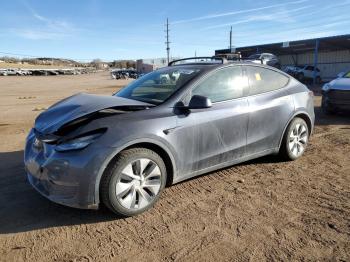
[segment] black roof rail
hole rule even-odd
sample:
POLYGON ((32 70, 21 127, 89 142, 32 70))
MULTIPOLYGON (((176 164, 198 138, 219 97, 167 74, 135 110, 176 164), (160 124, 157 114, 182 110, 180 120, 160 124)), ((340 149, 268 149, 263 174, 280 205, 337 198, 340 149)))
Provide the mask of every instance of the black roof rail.
MULTIPOLYGON (((209 57, 192 57, 180 59, 174 60, 168 63, 168 66, 171 66, 178 62, 190 60, 199 60, 204 59, 217 60, 221 61, 222 65, 223 64, 227 63, 227 59, 223 57, 213 56, 209 57)), ((199 63, 204 61, 197 61, 199 62, 195 62, 195 63, 199 63)))

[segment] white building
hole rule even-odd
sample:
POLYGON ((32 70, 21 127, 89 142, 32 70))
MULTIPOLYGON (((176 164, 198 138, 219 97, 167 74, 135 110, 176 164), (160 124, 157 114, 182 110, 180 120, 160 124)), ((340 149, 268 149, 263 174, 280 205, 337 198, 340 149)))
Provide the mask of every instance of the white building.
MULTIPOLYGON (((140 59, 136 61, 136 71, 142 73, 146 73, 150 72, 159 68, 165 67, 168 65, 167 60, 167 58, 153 58, 149 59, 140 59)), ((179 58, 171 58, 171 60, 175 60, 179 58)))

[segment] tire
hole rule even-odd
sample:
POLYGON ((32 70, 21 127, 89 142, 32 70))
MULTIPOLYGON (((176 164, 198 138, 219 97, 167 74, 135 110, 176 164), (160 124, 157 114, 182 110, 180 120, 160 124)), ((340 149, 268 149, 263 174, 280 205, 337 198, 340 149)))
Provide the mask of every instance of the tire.
POLYGON ((167 177, 165 164, 161 157, 153 151, 145 148, 133 148, 121 152, 111 164, 107 168, 102 178, 100 186, 100 194, 102 202, 113 212, 120 216, 125 217, 137 215, 151 208, 157 201, 161 193, 165 186, 167 177))
POLYGON ((309 129, 306 123, 303 119, 296 117, 291 122, 288 126, 285 132, 282 142, 280 150, 280 155, 285 159, 291 161, 295 160, 302 156, 306 148, 309 138, 309 129))
POLYGON ((322 96, 321 107, 321 108, 323 112, 324 113, 328 115, 331 115, 336 113, 336 110, 335 109, 331 107, 324 97, 325 96, 322 96))

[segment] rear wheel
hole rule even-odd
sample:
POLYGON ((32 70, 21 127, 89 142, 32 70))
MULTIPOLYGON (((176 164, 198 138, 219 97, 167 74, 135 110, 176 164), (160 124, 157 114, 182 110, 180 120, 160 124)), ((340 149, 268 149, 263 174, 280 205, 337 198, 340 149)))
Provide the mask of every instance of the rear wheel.
POLYGON ((280 154, 287 160, 295 160, 301 156, 304 152, 308 143, 309 133, 308 127, 306 123, 303 119, 299 118, 294 118, 289 125, 285 133, 280 150, 280 154))
POLYGON ((152 207, 159 198, 160 194, 166 183, 166 168, 164 163, 160 156, 153 151, 145 148, 134 148, 128 150, 122 151, 106 171, 102 179, 100 189, 102 202, 112 211, 119 215, 126 216, 131 216, 136 215, 145 211, 152 207))

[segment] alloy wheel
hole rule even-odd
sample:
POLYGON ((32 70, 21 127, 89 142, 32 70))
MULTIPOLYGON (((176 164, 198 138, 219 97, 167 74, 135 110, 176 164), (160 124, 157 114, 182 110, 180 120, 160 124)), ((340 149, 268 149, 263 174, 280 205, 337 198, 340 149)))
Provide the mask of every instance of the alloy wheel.
POLYGON ((153 161, 144 157, 139 159, 135 160, 125 166, 116 184, 116 196, 120 204, 125 208, 134 210, 141 209, 149 205, 155 199, 159 192, 161 187, 161 172, 159 166, 153 161))
POLYGON ((299 157, 304 151, 307 143, 308 138, 308 134, 306 126, 303 124, 297 123, 294 127, 289 137, 288 145, 291 152, 295 157, 299 157))

